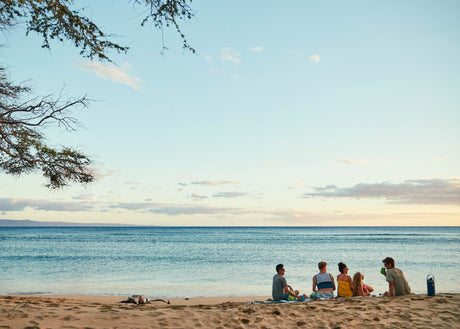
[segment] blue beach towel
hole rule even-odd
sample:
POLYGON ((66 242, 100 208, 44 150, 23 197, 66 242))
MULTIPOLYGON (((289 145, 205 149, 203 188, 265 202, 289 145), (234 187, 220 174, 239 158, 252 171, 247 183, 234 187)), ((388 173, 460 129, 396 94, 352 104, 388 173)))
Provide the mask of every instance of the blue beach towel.
POLYGON ((248 304, 264 304, 281 303, 295 303, 311 301, 313 299, 308 299, 310 298, 302 300, 301 301, 297 300, 291 301, 282 300, 272 301, 274 300, 268 301, 258 301, 248 302, 248 304))

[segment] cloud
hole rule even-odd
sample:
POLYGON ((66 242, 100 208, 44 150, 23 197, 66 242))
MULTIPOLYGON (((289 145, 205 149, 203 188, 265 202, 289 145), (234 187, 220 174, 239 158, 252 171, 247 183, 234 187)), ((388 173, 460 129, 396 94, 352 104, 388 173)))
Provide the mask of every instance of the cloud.
POLYGON ((207 70, 209 71, 207 72, 214 73, 220 73, 223 71, 219 68, 211 68, 207 70))
POLYGON ((219 180, 217 181, 204 180, 202 181, 195 181, 190 183, 190 184, 195 185, 200 185, 215 186, 228 184, 232 184, 237 185, 241 183, 238 181, 219 180))
POLYGON ((314 222, 317 215, 316 216, 314 215, 310 212, 305 210, 287 209, 276 209, 278 210, 267 211, 266 213, 269 215, 275 216, 278 221, 280 217, 283 221, 284 221, 292 223, 293 222, 310 222, 310 223, 314 222))
POLYGON ((264 49, 263 47, 255 46, 256 47, 252 47, 248 50, 251 50, 249 51, 255 53, 263 51, 264 49))
POLYGON ((3 211, 21 211, 25 209, 29 204, 25 199, 1 198, 3 199, 0 199, 0 210, 3 211))
POLYGON ((140 182, 136 181, 132 181, 126 180, 128 181, 124 181, 123 184, 131 186, 137 186, 141 184, 140 182))
POLYGON ((213 195, 214 198, 233 198, 240 197, 244 196, 248 194, 247 192, 220 192, 213 195))
POLYGON ((204 199, 206 199, 209 197, 207 196, 203 196, 196 193, 194 193, 190 196, 193 198, 193 201, 200 201, 204 199))
POLYGON ((80 195, 74 196, 72 199, 76 200, 91 201, 93 198, 91 194, 82 194, 80 195))
POLYGON ((348 164, 361 165, 365 163, 362 161, 354 160, 352 159, 342 158, 340 161, 346 164, 348 164))
POLYGON ((273 166, 278 167, 282 165, 281 163, 272 161, 265 161, 263 164, 266 166, 273 166))
POLYGON ((386 182, 370 184, 366 183, 361 183, 351 187, 340 188, 334 185, 329 185, 325 187, 316 187, 314 193, 307 193, 303 195, 304 198, 313 197, 344 198, 382 198, 393 204, 432 204, 455 205, 460 206, 460 179, 453 178, 451 179, 407 180, 402 183, 396 184, 386 182))
POLYGON ((96 179, 100 179, 106 177, 113 176, 117 171, 109 169, 101 168, 103 167, 99 167, 97 168, 93 168, 92 171, 93 174, 96 179))
POLYGON ((164 214, 172 216, 177 215, 218 215, 222 214, 229 215, 239 215, 251 213, 261 213, 258 210, 254 211, 253 210, 238 208, 202 206, 198 206, 187 204, 173 204, 149 202, 138 203, 132 202, 134 203, 119 203, 109 206, 111 208, 119 208, 129 210, 135 210, 137 211, 142 210, 147 213, 160 214, 164 214))
POLYGON ((241 62, 240 58, 239 57, 239 53, 230 48, 222 48, 220 56, 221 60, 231 62, 236 64, 240 64, 241 62))
POLYGON ((304 179, 300 179, 294 186, 288 187, 288 189, 301 188, 305 187, 304 186, 304 179))
POLYGON ((319 63, 320 59, 320 56, 316 54, 315 54, 309 57, 310 62, 311 61, 315 63, 315 64, 319 63))
POLYGON ((32 208, 36 210, 55 211, 67 211, 71 212, 84 211, 88 211, 93 210, 94 207, 85 202, 64 202, 60 201, 38 200, 29 199, 11 198, 4 198, 0 200, 0 211, 22 211, 26 208, 32 208))
POLYGON ((319 192, 325 191, 337 189, 337 186, 335 185, 328 185, 324 187, 316 187, 315 190, 317 191, 321 191, 319 192))
POLYGON ((234 74, 233 77, 233 79, 238 80, 240 80, 240 75, 238 74, 234 74))
POLYGON ((129 210, 146 210, 151 208, 160 207, 164 206, 160 203, 150 202, 119 202, 121 203, 114 204, 109 206, 109 208, 119 208, 129 210))
POLYGON ((91 72, 104 79, 108 79, 115 82, 125 84, 130 86, 137 90, 140 88, 140 84, 144 81, 138 78, 130 76, 127 72, 123 71, 128 68, 128 65, 124 65, 123 67, 119 68, 113 65, 105 65, 101 63, 93 61, 89 61, 79 65, 81 69, 86 71, 91 72))
POLYGON ((209 215, 220 214, 241 214, 241 210, 233 208, 224 208, 201 206, 170 206, 168 207, 163 207, 149 210, 150 213, 160 214, 164 214, 172 216, 175 215, 197 215, 197 214, 201 215, 205 214, 209 215))

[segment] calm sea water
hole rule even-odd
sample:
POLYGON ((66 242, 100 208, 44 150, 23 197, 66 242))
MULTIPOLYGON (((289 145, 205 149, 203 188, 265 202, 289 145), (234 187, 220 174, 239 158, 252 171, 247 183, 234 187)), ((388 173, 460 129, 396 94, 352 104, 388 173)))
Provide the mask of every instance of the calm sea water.
POLYGON ((322 260, 328 263, 328 272, 338 275, 337 263, 343 261, 349 266, 351 276, 358 270, 365 274, 365 283, 374 286, 376 294, 383 292, 388 288, 384 278, 379 272, 384 257, 389 256, 394 258, 397 266, 403 270, 414 292, 426 294, 426 276, 430 273, 434 274, 437 292, 460 292, 460 227, 300 227, 290 228, 244 227, 236 228, 160 227, 111 228, 103 227, 7 228, 0 228, 0 294, 21 293, 123 295, 141 294, 162 297, 231 296, 267 296, 271 294, 271 286, 276 264, 281 263, 285 264, 288 283, 303 292, 310 293, 312 276, 317 273, 317 263, 322 260))

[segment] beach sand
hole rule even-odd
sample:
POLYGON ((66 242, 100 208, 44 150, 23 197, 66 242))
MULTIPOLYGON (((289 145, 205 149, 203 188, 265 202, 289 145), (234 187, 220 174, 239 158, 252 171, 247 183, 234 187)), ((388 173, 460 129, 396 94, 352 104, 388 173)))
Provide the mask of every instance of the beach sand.
POLYGON ((334 300, 314 301, 286 304, 248 304, 249 301, 265 300, 269 297, 241 297, 191 298, 187 300, 181 298, 169 299, 169 305, 160 301, 142 305, 118 303, 127 296, 72 296, 26 295, 0 296, 0 329, 13 328, 144 328, 313 328, 460 328, 460 294, 444 294, 433 297, 422 295, 414 295, 393 298, 387 297, 362 297, 334 300))

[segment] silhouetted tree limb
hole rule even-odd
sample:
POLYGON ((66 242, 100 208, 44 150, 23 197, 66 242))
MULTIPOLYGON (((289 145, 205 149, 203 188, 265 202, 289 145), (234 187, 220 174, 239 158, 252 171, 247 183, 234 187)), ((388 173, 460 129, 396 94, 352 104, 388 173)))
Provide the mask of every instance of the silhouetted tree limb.
POLYGON ((85 97, 74 100, 63 101, 59 98, 55 99, 50 95, 45 97, 32 99, 26 102, 20 102, 23 94, 31 93, 30 88, 12 85, 8 80, 3 68, 0 69, 0 168, 9 174, 18 175, 31 172, 40 169, 49 182, 47 186, 51 188, 58 188, 67 185, 69 181, 88 183, 94 180, 90 167, 91 161, 83 154, 68 147, 60 149, 51 148, 44 143, 45 138, 41 131, 45 127, 52 125, 61 126, 68 130, 74 130, 77 122, 74 118, 68 115, 69 111, 77 107, 86 107, 89 100, 85 97))
MULTIPOLYGON (((88 183, 94 180, 90 159, 85 155, 69 147, 53 148, 46 144, 43 128, 53 124, 68 130, 75 130, 78 121, 69 114, 75 109, 87 107, 89 102, 86 96, 75 99, 61 100, 61 96, 55 98, 51 95, 27 99, 33 91, 27 86, 18 85, 10 81, 5 68, 0 65, 0 169, 9 174, 16 175, 41 170, 48 181, 47 188, 59 188, 67 185, 71 182, 88 183)), ((32 32, 38 33, 43 39, 42 47, 49 48, 51 39, 61 42, 68 40, 79 50, 81 56, 102 61, 111 61, 108 55, 109 50, 124 54, 128 51, 128 47, 120 45, 112 41, 113 35, 105 33, 90 19, 82 14, 83 10, 70 8, 77 1, 65 0, 0 0, 0 29, 4 34, 20 25, 26 25, 26 35, 32 32)), ((189 5, 192 0, 127 0, 134 5, 145 8, 144 17, 140 24, 142 27, 150 21, 157 28, 161 29, 173 25, 183 41, 183 48, 195 53, 195 51, 188 43, 178 24, 180 20, 189 20, 195 15, 189 5)))

